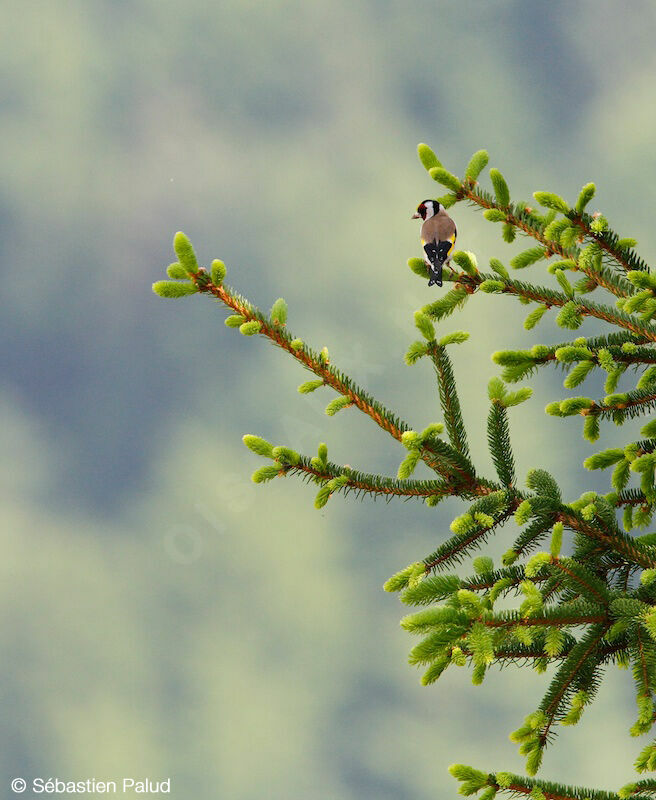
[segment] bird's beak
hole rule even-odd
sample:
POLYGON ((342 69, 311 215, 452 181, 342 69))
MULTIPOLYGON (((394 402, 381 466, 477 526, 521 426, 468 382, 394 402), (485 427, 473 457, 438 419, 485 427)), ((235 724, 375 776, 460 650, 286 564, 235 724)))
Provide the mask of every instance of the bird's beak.
POLYGON ((411 219, 415 219, 420 218, 420 214, 417 212, 415 212, 411 217, 411 219))

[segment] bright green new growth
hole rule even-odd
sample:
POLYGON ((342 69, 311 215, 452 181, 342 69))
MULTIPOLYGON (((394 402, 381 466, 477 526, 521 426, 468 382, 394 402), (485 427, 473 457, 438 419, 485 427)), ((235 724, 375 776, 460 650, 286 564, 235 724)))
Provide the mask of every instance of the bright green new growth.
POLYGON ((441 167, 434 167, 429 170, 430 175, 435 181, 440 183, 446 187, 457 193, 461 188, 461 183, 458 178, 448 171, 441 167))
POLYGON ((428 145, 421 143, 417 147, 418 156, 421 162, 427 171, 434 167, 441 167, 441 164, 432 150, 428 145))
POLYGON ((480 174, 487 164, 489 160, 488 152, 484 150, 478 150, 472 157, 465 171, 465 178, 473 182, 476 182, 480 174))
POLYGON ((176 280, 185 280, 188 276, 187 272, 179 262, 175 262, 170 264, 167 268, 167 274, 169 278, 176 280))
POLYGON ((498 216, 491 221, 497 221, 503 219, 507 219, 506 215, 500 216, 502 210, 510 204, 510 196, 507 184, 503 176, 499 170, 493 167, 490 171, 490 176, 495 193, 497 205, 501 208, 496 209, 498 216))
POLYGON ((274 303, 270 312, 270 318, 275 322, 281 325, 285 324, 287 320, 287 304, 283 298, 279 298, 274 303))
POLYGON ((154 283, 152 287, 154 292, 160 296, 166 298, 174 298, 181 297, 196 293, 198 290, 192 283, 181 283, 170 281, 159 281, 154 283))
MULTIPOLYGON (((447 277, 451 288, 437 293, 413 316, 420 338, 408 346, 406 364, 429 363, 434 369, 442 419, 416 431, 332 364, 327 349, 315 350, 288 331, 286 302, 276 299, 268 316, 224 284, 227 269, 216 259, 208 270, 199 266, 189 240, 180 232, 173 241, 178 260, 167 268, 168 279, 152 285, 158 296, 173 298, 196 293, 209 295, 229 309, 226 325, 246 335, 266 337, 313 374, 297 388, 302 395, 326 388, 332 394, 325 411, 329 417, 348 407, 359 410, 404 447, 396 476, 372 474, 329 461, 327 445, 320 443, 315 456, 247 434, 243 443, 267 462, 251 476, 257 484, 293 474, 315 485, 315 507, 324 508, 334 494, 417 499, 432 508, 448 497, 459 497, 466 505, 437 540, 434 551, 393 575, 384 590, 399 593, 402 603, 420 609, 402 618, 402 628, 420 639, 410 652, 409 662, 423 669, 422 684, 434 684, 449 666, 471 666, 472 682, 478 686, 492 666, 532 666, 540 674, 552 667, 546 694, 511 737, 525 757, 530 777, 539 771, 544 751, 560 728, 577 724, 596 695, 607 667, 630 667, 638 707, 631 735, 650 731, 656 717, 656 533, 648 533, 656 502, 656 278, 634 250, 635 240, 618 237, 603 216, 585 211, 595 194, 594 183, 584 186, 573 205, 552 192, 534 192, 540 210, 512 201, 506 181, 497 168, 489 171, 491 190, 478 185, 489 156, 481 149, 468 161, 462 181, 445 168, 426 144, 417 151, 425 170, 451 192, 439 201, 448 207, 462 201, 481 210, 486 220, 498 224, 505 243, 525 235, 533 243, 509 260, 512 274, 497 257, 489 260, 491 273, 480 272, 474 253, 455 251, 447 277), (530 399, 532 389, 514 387, 550 365, 564 368, 564 389, 573 391, 594 374, 603 378, 605 396, 594 398, 582 391, 551 401, 544 410, 555 418, 581 417, 584 440, 596 442, 608 426, 646 415, 638 441, 588 451, 583 467, 608 472, 608 494, 588 490, 576 498, 543 467, 530 469, 522 481, 511 447, 513 407, 530 399), (488 387, 487 441, 495 473, 485 476, 472 461, 450 350, 468 341, 469 333, 449 330, 448 318, 468 303, 497 303, 511 297, 530 307, 523 328, 531 332, 549 312, 563 331, 560 343, 538 344, 527 335, 526 349, 493 352, 488 387), (476 552, 511 519, 519 529, 498 565, 476 552), (541 281, 516 280, 541 268, 541 281), (471 568, 453 574, 460 563, 471 560, 471 568)), ((449 770, 461 782, 460 793, 490 800, 498 793, 530 796, 535 800, 645 800, 656 792, 656 778, 631 782, 617 793, 568 786, 504 772, 489 773, 455 764, 449 770)), ((636 755, 637 772, 656 771, 656 741, 636 755)), ((422 256, 408 259, 410 270, 424 281, 429 277, 422 256)))
POLYGON ((189 277, 191 277, 197 273, 198 269, 198 265, 194 251, 190 241, 182 232, 177 232, 174 237, 173 245, 179 262, 189 277))
POLYGON ((211 265, 211 278, 212 282, 216 285, 221 285, 226 275, 226 269, 225 265, 221 260, 215 259, 211 265))
POLYGON ((239 326, 239 330, 243 335, 250 336, 254 335, 260 332, 261 327, 261 323, 257 320, 246 322, 239 326))

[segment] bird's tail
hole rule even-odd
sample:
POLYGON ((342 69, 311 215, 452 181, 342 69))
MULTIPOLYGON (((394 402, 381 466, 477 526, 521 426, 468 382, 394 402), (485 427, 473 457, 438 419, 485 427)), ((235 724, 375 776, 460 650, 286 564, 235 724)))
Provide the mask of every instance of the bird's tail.
POLYGON ((443 265, 447 259, 448 255, 453 243, 449 241, 442 241, 438 242, 425 243, 424 248, 429 265, 429 286, 434 285, 442 286, 442 281, 443 265))
POLYGON ((429 277, 428 286, 436 285, 440 287, 443 285, 442 276, 443 269, 441 264, 436 269, 431 266, 429 268, 429 277))

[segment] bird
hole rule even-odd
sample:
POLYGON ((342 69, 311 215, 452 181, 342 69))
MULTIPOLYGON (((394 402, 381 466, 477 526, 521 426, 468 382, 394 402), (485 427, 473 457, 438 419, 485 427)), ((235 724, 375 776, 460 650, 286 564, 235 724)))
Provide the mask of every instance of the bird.
POLYGON ((449 261, 449 256, 455 244, 457 233, 456 225, 441 204, 437 200, 428 199, 420 203, 415 214, 410 218, 423 220, 420 236, 425 255, 424 257, 429 274, 429 286, 436 285, 442 287, 442 279, 443 265, 449 261))

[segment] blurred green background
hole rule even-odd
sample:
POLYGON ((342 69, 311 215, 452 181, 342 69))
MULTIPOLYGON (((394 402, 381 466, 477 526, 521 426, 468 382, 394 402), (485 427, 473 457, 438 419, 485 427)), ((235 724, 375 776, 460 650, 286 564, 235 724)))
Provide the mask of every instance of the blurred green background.
MULTIPOLYGON (((391 573, 428 553, 445 537, 458 505, 364 504, 337 497, 315 512, 312 488, 290 479, 255 488, 248 476, 261 462, 240 444, 247 431, 308 452, 327 440, 333 461, 393 473, 403 455, 396 444, 353 410, 328 419, 322 412, 329 395, 300 397, 294 388, 308 376, 271 346, 224 328, 222 311, 204 298, 163 302, 149 288, 173 258, 170 239, 178 228, 190 235, 202 260, 225 259, 231 284, 265 309, 281 294, 290 303, 289 328, 317 347, 328 345, 334 361, 418 428, 440 417, 429 367, 405 367, 402 356, 415 335, 412 312, 435 295, 404 266, 418 252, 418 226, 408 217, 423 198, 440 193, 416 160, 416 142, 430 142, 447 167, 461 174, 472 151, 485 146, 518 200, 541 188, 572 198, 589 179, 598 183, 597 205, 623 235, 638 237, 643 256, 653 253, 655 6, 650 2, 535 0, 296 1, 4 0, 0 55, 0 243, 3 280, 0 492, 2 496, 2 786, 12 777, 171 777, 174 798, 446 798, 457 791, 445 768, 454 761, 522 772, 523 762, 506 736, 537 703, 547 678, 523 671, 492 671, 481 688, 472 688, 467 671, 454 671, 426 690, 405 660, 412 640, 397 627, 403 608, 380 588, 391 573)), ((634 716, 629 674, 611 674, 596 706, 546 754, 543 775, 564 781, 615 789, 633 777, 631 764, 641 745, 627 735, 634 716)), ((550 320, 530 334, 522 330, 523 306, 489 296, 443 324, 445 332, 464 327, 473 337, 454 354, 476 456, 486 470, 484 386, 496 370, 488 355, 495 349, 562 339, 550 320)), ((533 380, 536 396, 511 415, 520 475, 537 465, 555 470, 573 497, 596 482, 579 467, 588 450, 577 423, 545 417, 542 406, 563 393, 558 374, 533 380)), ((459 246, 477 252, 480 262, 513 252, 480 214, 458 205, 459 246)), ((507 549, 510 525, 493 553, 507 549)))

